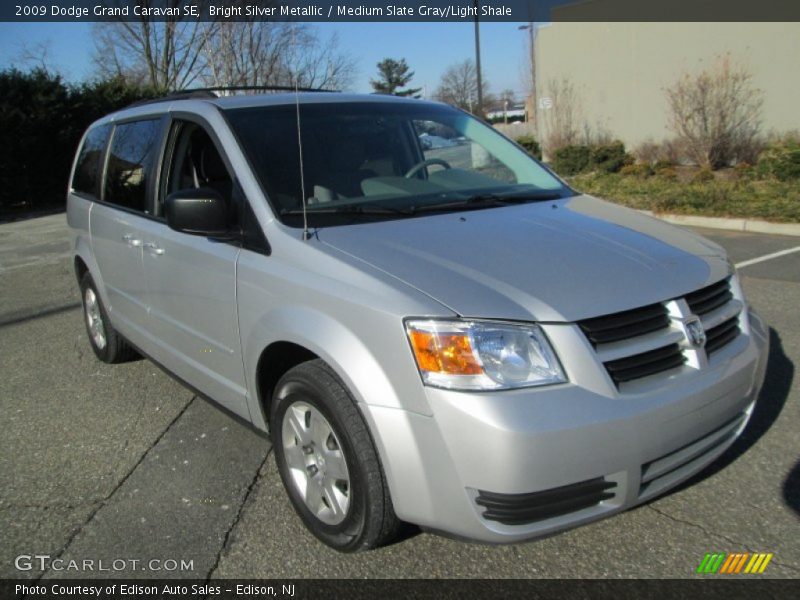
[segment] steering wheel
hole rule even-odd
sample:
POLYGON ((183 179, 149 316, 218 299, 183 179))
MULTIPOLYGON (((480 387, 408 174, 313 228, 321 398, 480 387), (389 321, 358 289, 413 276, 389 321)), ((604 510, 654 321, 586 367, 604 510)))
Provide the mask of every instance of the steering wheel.
POLYGON ((413 166, 405 173, 404 178, 410 178, 417 174, 421 170, 429 166, 436 165, 442 166, 446 169, 452 169, 451 165, 446 161, 442 159, 438 158, 431 158, 419 162, 413 166))

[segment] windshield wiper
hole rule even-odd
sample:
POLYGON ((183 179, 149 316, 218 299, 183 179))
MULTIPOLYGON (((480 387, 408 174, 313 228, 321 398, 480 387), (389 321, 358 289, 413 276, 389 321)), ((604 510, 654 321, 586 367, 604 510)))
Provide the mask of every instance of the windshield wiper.
MULTIPOLYGON (((317 208, 306 208, 306 214, 331 214, 354 215, 364 215, 368 216, 375 215, 399 215, 408 216, 413 214, 410 210, 379 206, 349 205, 336 206, 317 208)), ((295 209, 285 209, 281 210, 281 215, 303 215, 303 208, 297 208, 295 209)))
POLYGON ((497 206, 506 206, 534 202, 554 200, 562 197, 559 192, 528 192, 526 193, 500 194, 493 193, 477 194, 453 201, 415 206, 408 209, 412 214, 431 211, 455 211, 467 209, 497 206))

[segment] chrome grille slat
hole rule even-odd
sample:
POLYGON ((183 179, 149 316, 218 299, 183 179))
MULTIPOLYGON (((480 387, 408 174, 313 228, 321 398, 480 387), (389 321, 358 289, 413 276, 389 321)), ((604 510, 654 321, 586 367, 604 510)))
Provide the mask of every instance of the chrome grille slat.
POLYGON ((701 320, 704 328, 707 332, 722 323, 734 317, 738 316, 744 307, 743 303, 739 300, 733 299, 725 305, 702 316, 701 320))
POLYGON ((684 336, 683 332, 675 328, 672 328, 668 331, 658 331, 649 333, 638 337, 611 343, 598 345, 596 349, 597 355, 600 361, 604 363, 657 349, 666 345, 683 342, 684 336))

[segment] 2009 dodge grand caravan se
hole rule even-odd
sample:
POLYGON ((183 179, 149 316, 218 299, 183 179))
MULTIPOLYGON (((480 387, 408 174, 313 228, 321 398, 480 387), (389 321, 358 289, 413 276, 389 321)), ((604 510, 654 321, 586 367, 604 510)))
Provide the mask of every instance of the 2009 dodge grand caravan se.
POLYGON ((442 104, 383 96, 305 93, 168 99, 125 109, 90 126, 75 160, 67 203, 89 340, 100 360, 117 363, 139 351, 195 389, 271 435, 281 477, 297 513, 318 539, 344 552, 370 548, 389 540, 401 520, 460 537, 491 542, 511 542, 548 534, 607 516, 648 500, 686 479, 722 454, 745 428, 764 377, 768 339, 763 321, 747 307, 736 273, 720 247, 692 233, 574 191, 508 139, 470 115, 442 104))

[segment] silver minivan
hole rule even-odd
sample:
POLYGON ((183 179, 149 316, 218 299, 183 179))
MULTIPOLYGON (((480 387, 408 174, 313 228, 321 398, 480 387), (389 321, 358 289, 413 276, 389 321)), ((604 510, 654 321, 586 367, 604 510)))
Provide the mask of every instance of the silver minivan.
POLYGON ((764 323, 747 305, 736 274, 721 247, 692 233, 576 191, 502 135, 471 115, 443 104, 391 97, 314 92, 218 97, 212 94, 176 96, 125 109, 93 123, 81 142, 72 172, 67 211, 90 343, 99 359, 111 364, 144 354, 190 387, 271 436, 277 465, 291 502, 306 526, 323 542, 343 552, 371 548, 391 540, 403 520, 433 531, 485 542, 513 542, 541 536, 608 516, 656 497, 702 469, 727 449, 747 425, 764 378, 768 339, 764 323))

